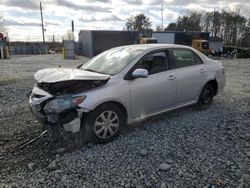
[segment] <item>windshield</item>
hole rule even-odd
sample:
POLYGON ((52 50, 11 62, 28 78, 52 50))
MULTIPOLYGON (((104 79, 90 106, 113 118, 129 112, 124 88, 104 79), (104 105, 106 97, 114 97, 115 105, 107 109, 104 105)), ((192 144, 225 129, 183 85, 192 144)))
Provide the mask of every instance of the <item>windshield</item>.
POLYGON ((94 72, 111 75, 115 75, 119 73, 122 70, 141 52, 140 50, 136 50, 126 47, 122 48, 118 48, 110 50, 107 51, 102 53, 90 60, 80 68, 87 71, 89 71, 94 72))

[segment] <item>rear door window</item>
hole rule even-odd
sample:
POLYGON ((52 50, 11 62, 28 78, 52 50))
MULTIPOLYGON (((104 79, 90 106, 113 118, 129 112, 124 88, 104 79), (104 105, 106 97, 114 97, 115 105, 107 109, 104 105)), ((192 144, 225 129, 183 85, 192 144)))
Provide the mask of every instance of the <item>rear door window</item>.
POLYGON ((203 64, 203 62, 200 57, 196 54, 194 54, 196 62, 196 64, 203 64))
POLYGON ((190 50, 184 49, 173 49, 173 54, 175 62, 175 68, 179 68, 191 66, 195 65, 200 64, 202 63, 200 59, 196 59, 199 57, 195 57, 194 53, 190 50))

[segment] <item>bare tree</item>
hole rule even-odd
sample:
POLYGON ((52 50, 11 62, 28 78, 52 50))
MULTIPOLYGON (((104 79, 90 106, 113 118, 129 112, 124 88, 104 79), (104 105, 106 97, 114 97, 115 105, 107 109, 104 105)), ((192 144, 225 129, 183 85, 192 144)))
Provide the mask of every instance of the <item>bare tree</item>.
POLYGON ((169 24, 165 31, 202 31, 211 32, 212 36, 221 37, 224 41, 225 44, 229 45, 246 46, 250 46, 250 18, 247 18, 242 15, 240 9, 233 11, 225 11, 227 10, 206 12, 202 14, 193 12, 191 14, 180 17, 174 22, 169 24))
POLYGON ((210 31, 212 32, 212 36, 217 36, 221 35, 221 30, 223 22, 222 15, 219 11, 214 11, 210 12, 206 12, 203 16, 201 20, 202 20, 201 26, 204 31, 210 31))
POLYGON ((161 25, 157 25, 155 29, 156 32, 158 32, 162 31, 162 26, 161 25))
POLYGON ((244 37, 247 39, 249 39, 245 37, 247 36, 249 31, 248 28, 247 23, 247 19, 243 16, 240 13, 240 9, 233 11, 224 11, 226 10, 208 12, 203 15, 202 23, 202 27, 203 31, 207 31, 212 33, 212 36, 222 37, 225 43, 225 44, 232 45, 239 45, 244 37))

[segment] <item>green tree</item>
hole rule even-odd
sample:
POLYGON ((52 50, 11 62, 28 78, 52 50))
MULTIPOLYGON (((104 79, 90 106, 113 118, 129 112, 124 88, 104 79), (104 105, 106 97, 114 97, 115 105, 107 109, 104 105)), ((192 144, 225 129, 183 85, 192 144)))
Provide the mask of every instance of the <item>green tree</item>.
POLYGON ((139 15, 131 16, 127 19, 126 26, 127 30, 136 31, 142 31, 151 29, 151 23, 149 19, 149 17, 148 17, 143 14, 137 14, 139 15))
POLYGON ((194 12, 193 12, 188 16, 186 16, 178 17, 176 25, 177 25, 177 30, 188 31, 201 31, 201 21, 202 15, 198 13, 194 12))
POLYGON ((174 23, 170 23, 164 30, 165 31, 177 31, 178 30, 177 25, 177 24, 173 22, 174 23))

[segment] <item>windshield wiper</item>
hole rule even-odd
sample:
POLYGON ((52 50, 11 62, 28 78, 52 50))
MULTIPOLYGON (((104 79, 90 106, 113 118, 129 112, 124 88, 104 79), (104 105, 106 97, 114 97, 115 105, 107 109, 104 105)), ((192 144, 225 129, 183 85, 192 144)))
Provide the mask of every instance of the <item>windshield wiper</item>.
POLYGON ((82 69, 83 63, 79 65, 75 68, 78 69, 82 69))
POLYGON ((91 69, 82 69, 86 71, 100 73, 96 71, 91 69))
MULTIPOLYGON (((105 73, 96 71, 91 69, 83 69, 83 70, 91 72, 93 72, 101 74, 105 74, 105 73)), ((106 74, 106 75, 107 75, 108 74, 106 74)))

